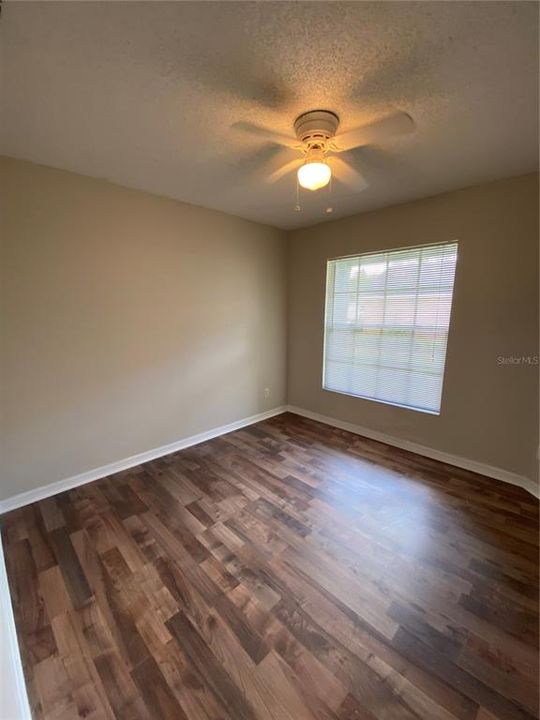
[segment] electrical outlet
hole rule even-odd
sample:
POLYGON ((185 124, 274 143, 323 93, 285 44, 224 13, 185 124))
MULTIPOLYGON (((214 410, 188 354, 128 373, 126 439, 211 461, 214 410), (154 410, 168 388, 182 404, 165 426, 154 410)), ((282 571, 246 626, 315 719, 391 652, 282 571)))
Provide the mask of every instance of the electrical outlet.
POLYGON ((269 399, 270 397, 270 388, 264 388, 264 397, 265 399, 269 399))

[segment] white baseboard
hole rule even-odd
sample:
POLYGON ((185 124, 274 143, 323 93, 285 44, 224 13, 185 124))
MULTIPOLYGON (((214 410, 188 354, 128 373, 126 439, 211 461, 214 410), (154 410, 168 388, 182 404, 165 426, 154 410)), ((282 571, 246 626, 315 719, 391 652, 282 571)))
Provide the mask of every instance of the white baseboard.
POLYGON ((440 451, 406 440, 394 437, 371 429, 294 406, 288 406, 288 411, 313 420, 369 438, 396 447, 467 470, 489 477, 522 487, 534 496, 539 498, 539 485, 532 480, 506 470, 440 451))
POLYGON ((287 411, 396 447, 467 470, 515 485, 522 487, 536 497, 539 497, 539 486, 533 480, 505 470, 437 450, 364 427, 294 406, 281 406, 271 410, 248 417, 175 442, 122 459, 77 475, 30 490, 0 501, 0 515, 9 511, 93 481, 203 442, 283 413, 287 411))
POLYGON ((4 720, 31 720, 31 716, 19 649, 5 565, 2 543, 0 541, 0 696, 2 708, 0 717, 4 720))
POLYGON ((281 406, 276 408, 191 436, 172 443, 125 458, 74 476, 51 483, 16 495, 0 501, 0 514, 7 512, 93 481, 142 464, 155 459, 228 433, 288 411, 286 406, 281 406))

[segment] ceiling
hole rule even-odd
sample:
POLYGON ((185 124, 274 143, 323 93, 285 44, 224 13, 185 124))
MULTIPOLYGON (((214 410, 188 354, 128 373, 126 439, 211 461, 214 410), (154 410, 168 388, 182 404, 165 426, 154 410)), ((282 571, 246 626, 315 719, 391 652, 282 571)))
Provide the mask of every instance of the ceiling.
POLYGON ((4 2, 0 22, 2 83, 0 153, 89 175, 284 228, 293 228, 538 169, 538 4, 534 2, 279 2, 4 2), (237 123, 257 123, 290 135, 295 116, 314 107, 336 111, 345 131, 399 109, 408 112, 415 121, 415 131, 347 154, 370 183, 366 190, 355 194, 335 181, 332 191, 302 192, 300 213, 294 211, 296 187, 294 173, 272 185, 265 181, 266 170, 294 158, 294 151, 272 145, 233 126, 237 123), (331 217, 323 212, 329 203, 335 208, 331 217))

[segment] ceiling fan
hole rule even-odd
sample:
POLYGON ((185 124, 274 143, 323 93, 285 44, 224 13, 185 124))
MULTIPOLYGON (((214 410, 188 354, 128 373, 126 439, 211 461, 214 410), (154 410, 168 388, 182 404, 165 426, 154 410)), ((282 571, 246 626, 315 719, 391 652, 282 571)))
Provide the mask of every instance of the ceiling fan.
POLYGON ((295 137, 276 133, 269 129, 250 123, 235 123, 236 128, 254 134, 267 141, 297 151, 300 155, 268 174, 268 182, 274 182, 296 169, 299 186, 314 191, 328 185, 333 175, 357 192, 363 190, 368 184, 360 172, 338 155, 356 148, 379 143, 389 137, 410 132, 414 129, 414 122, 407 113, 400 111, 389 114, 373 122, 344 133, 336 134, 339 126, 339 118, 334 112, 326 110, 313 110, 301 114, 294 123, 295 137))

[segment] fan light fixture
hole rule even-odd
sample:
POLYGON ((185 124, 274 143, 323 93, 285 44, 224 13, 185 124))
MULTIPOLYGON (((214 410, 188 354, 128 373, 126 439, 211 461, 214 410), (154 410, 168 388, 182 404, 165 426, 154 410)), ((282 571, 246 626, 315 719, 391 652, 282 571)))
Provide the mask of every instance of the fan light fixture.
POLYGON ((308 161, 300 167, 297 173, 298 181, 301 187, 314 191, 324 187, 330 182, 331 176, 331 168, 325 162, 315 161, 308 161))
POLYGON ((331 176, 331 169, 326 161, 324 145, 318 143, 307 147, 305 163, 300 166, 297 172, 298 182, 301 187, 314 191, 324 187, 330 182, 331 176))

